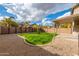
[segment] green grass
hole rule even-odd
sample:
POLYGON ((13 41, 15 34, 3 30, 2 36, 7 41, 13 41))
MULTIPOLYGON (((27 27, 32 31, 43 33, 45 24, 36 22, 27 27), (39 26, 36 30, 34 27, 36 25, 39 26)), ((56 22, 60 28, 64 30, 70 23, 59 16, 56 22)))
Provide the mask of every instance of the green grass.
POLYGON ((38 34, 39 33, 34 32, 36 33, 27 33, 17 34, 24 37, 26 42, 27 42, 34 45, 41 45, 46 44, 52 41, 52 39, 58 34, 54 33, 44 33, 46 32, 42 33, 38 34))

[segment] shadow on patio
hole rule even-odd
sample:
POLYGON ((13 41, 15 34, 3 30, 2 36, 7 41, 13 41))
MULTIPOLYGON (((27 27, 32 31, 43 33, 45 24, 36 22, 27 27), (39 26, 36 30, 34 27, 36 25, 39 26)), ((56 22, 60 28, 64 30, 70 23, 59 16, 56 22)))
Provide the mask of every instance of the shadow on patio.
POLYGON ((0 55, 4 55, 15 56, 60 56, 57 54, 52 54, 51 52, 47 51, 44 49, 40 47, 36 46, 32 46, 24 43, 23 39, 19 38, 21 37, 16 36, 16 34, 7 34, 3 35, 0 35, 0 55))

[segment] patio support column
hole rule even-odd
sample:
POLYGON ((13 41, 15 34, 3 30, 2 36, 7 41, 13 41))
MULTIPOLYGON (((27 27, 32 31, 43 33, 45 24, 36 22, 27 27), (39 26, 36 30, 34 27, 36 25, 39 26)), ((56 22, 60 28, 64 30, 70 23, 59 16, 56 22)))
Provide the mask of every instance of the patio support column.
POLYGON ((72 22, 71 33, 72 34, 74 30, 74 19, 72 22))
POLYGON ((56 32, 56 23, 54 23, 54 32, 56 32))
POLYGON ((54 33, 56 29, 56 23, 54 23, 54 33))
POLYGON ((59 26, 58 22, 56 25, 56 32, 58 32, 59 26))

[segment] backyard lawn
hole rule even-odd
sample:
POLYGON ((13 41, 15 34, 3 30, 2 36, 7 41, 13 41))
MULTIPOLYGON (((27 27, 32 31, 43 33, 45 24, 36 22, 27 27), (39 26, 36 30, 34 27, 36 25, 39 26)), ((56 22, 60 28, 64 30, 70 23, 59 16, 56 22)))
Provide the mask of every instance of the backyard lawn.
POLYGON ((46 44, 52 41, 52 38, 54 41, 54 37, 58 34, 54 33, 47 33, 43 32, 45 33, 41 32, 40 34, 35 32, 33 33, 26 33, 18 34, 19 36, 24 37, 25 42, 27 42, 34 45, 41 45, 46 44))

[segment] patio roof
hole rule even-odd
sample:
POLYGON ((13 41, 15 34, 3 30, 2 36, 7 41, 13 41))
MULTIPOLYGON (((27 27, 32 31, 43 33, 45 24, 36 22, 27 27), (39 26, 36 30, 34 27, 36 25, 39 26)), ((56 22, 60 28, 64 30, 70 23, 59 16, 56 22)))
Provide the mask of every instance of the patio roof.
POLYGON ((77 20, 72 18, 79 17, 79 14, 74 14, 76 15, 72 15, 60 18, 53 21, 54 22, 62 23, 71 22, 74 20, 77 20))
POLYGON ((78 7, 79 7, 79 3, 78 3, 71 8, 74 9, 78 7))

